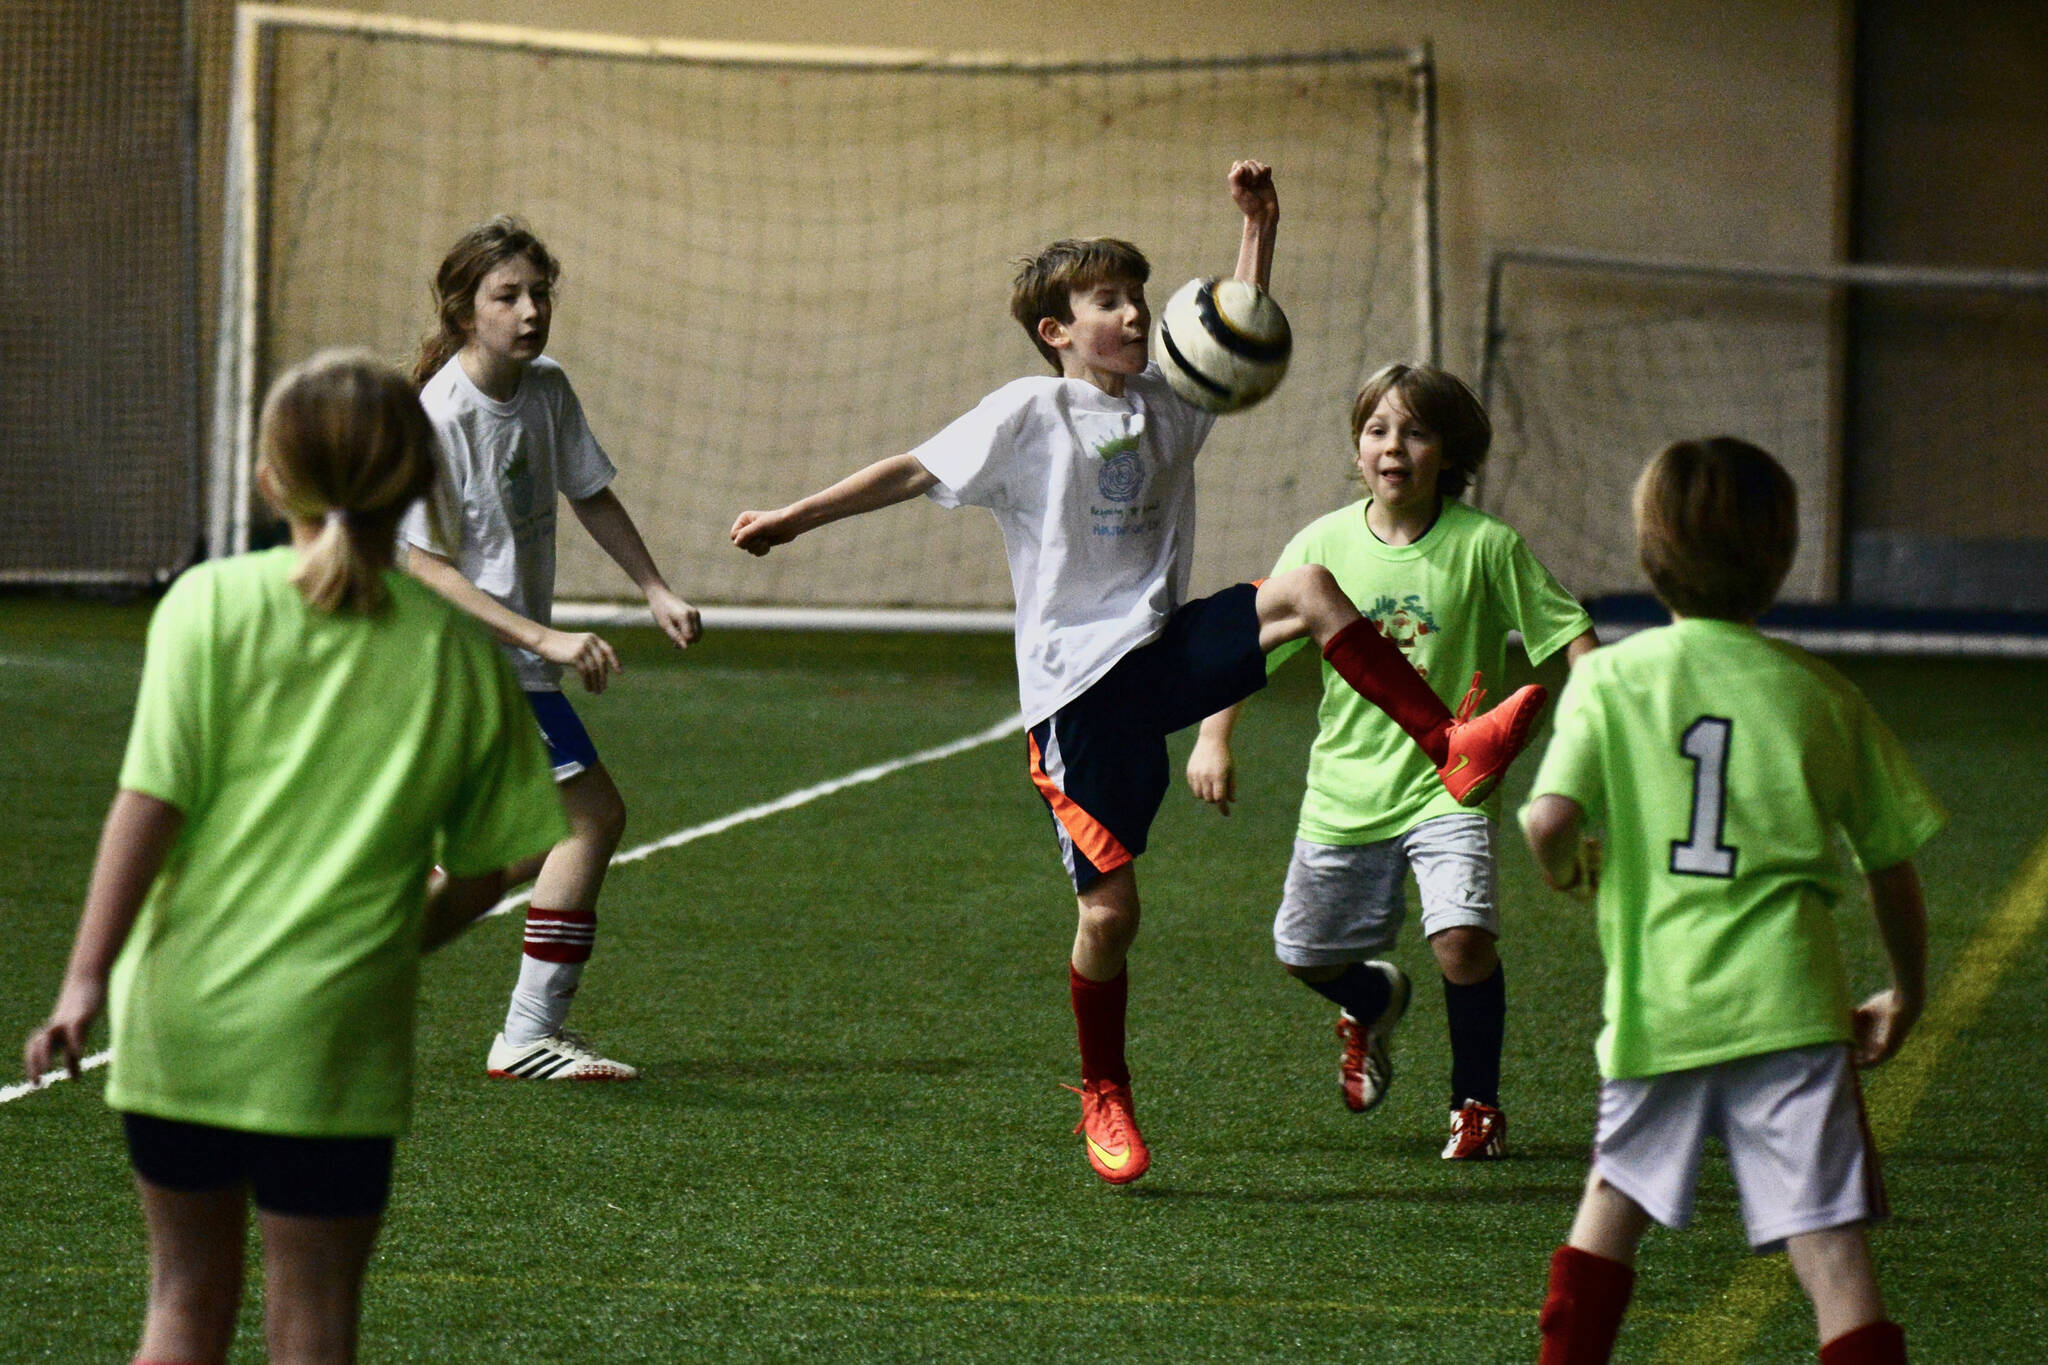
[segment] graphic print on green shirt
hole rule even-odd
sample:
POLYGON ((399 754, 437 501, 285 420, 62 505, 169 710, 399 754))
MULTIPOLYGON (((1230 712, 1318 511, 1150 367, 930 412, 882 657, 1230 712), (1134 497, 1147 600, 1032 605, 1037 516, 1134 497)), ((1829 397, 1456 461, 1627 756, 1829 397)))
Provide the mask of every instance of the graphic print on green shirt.
MULTIPOLYGON (((1366 522, 1366 501, 1357 502, 1312 522, 1291 540, 1273 569, 1275 575, 1310 562, 1327 567, 1346 594, 1397 644, 1447 706, 1456 707, 1476 670, 1496 701, 1506 694, 1509 632, 1520 631, 1530 660, 1539 663, 1591 628, 1591 620, 1506 523, 1455 500, 1445 499, 1433 527, 1412 545, 1389 546, 1373 535, 1366 522)), ((1328 845, 1356 845, 1398 836, 1426 820, 1464 810, 1444 789, 1433 764, 1407 734, 1322 662, 1323 692, 1298 827, 1300 839, 1328 845)), ((1300 640, 1268 654, 1269 672, 1303 647, 1300 640)), ((1483 812, 1498 818, 1497 796, 1486 803, 1483 812)))

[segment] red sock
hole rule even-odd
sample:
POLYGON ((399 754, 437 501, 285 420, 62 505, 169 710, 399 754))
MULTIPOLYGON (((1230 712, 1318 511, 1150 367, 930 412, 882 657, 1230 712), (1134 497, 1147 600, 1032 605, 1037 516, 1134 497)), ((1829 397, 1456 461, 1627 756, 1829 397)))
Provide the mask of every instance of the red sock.
POLYGON ((1889 1320, 1879 1320, 1845 1333, 1820 1346, 1819 1358, 1823 1365, 1904 1365, 1907 1359, 1903 1329, 1889 1320))
POLYGON ((1446 735, 1453 715, 1398 647, 1384 637, 1370 619, 1362 617, 1333 636, 1324 647, 1323 656, 1353 689, 1387 714, 1441 767, 1448 759, 1446 735))
POLYGON ((1127 1086, 1131 1080, 1125 1056, 1125 1026, 1127 1006, 1128 971, 1123 969, 1109 981, 1096 982, 1081 975, 1070 963, 1070 992, 1077 1025, 1084 1083, 1099 1080, 1127 1086))
POLYGON ((1540 1317, 1542 1339, 1538 1365, 1607 1365, 1633 1288, 1634 1272, 1628 1265, 1566 1245, 1559 1247, 1552 1257, 1547 1295, 1540 1317))
POLYGON ((555 910, 529 905, 526 916, 523 949, 525 955, 546 962, 560 964, 583 964, 591 957, 594 942, 596 912, 588 910, 555 910))

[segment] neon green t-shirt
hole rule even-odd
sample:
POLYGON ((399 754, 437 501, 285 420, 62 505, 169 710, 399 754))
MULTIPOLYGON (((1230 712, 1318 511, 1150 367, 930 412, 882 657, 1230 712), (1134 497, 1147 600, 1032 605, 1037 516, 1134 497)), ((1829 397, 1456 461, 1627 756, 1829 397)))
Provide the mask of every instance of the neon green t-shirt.
POLYGON ((119 784, 177 807, 186 819, 114 967, 109 994, 113 1058, 106 1100, 117 1109, 250 1131, 303 1136, 384 1136, 402 1131, 409 1111, 424 891, 436 859, 454 876, 476 876, 548 848, 568 832, 537 726, 497 647, 476 624, 404 573, 386 573, 392 601, 376 616, 314 611, 288 581, 295 554, 282 548, 194 567, 175 582, 151 620, 139 696, 119 784))
POLYGON ((1692 618, 1641 633, 1582 659, 1564 691, 1531 797, 1554 793, 1574 800, 1605 839, 1597 922, 1606 971, 1598 1061, 1606 1077, 1650 1076, 1793 1047, 1849 1040, 1852 1003, 1832 913, 1849 880, 1834 839, 1838 830, 1861 868, 1876 872, 1910 858, 1948 818, 1893 736, 1854 686, 1809 654, 1736 623, 1692 618))
MULTIPOLYGON (((1366 525, 1364 500, 1313 521, 1290 541, 1272 571, 1276 575, 1309 562, 1326 566, 1349 597, 1405 654, 1449 707, 1459 704, 1475 671, 1483 671, 1494 700, 1504 697, 1509 631, 1521 631, 1530 660, 1540 662, 1592 627, 1588 615, 1533 555, 1519 534, 1500 520, 1446 497, 1434 526, 1411 546, 1383 544, 1366 525)), ((1305 841, 1331 845, 1356 845, 1398 836, 1427 820, 1466 809, 1449 796, 1424 752, 1387 715, 1358 694, 1325 662, 1318 734, 1312 749, 1297 834, 1305 841)), ((1301 640, 1268 655, 1269 673, 1308 642, 1301 640)), ((1498 796, 1482 809, 1497 819, 1498 796)))

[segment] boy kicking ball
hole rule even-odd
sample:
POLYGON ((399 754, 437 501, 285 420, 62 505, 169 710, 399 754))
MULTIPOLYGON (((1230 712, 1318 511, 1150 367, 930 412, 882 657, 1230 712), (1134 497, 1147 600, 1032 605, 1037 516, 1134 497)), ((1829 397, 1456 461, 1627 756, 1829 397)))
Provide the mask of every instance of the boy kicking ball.
MULTIPOLYGON (((1345 681, 1395 718, 1462 800, 1481 801, 1522 746, 1544 694, 1528 687, 1489 714, 1461 722, 1317 565, 1188 601, 1195 509, 1193 463, 1214 418, 1175 395, 1149 357, 1148 262, 1129 242, 1104 238, 1056 242, 1020 264, 1011 310, 1056 373, 1011 381, 914 451, 879 461, 820 492, 773 511, 742 511, 730 531, 733 544, 757 556, 827 523, 925 495, 944 507, 986 506, 1002 527, 1016 602, 1016 650, 1031 777, 1050 813, 1079 908, 1068 977, 1082 1060, 1080 1132, 1093 1170, 1113 1185, 1138 1180, 1150 1163, 1135 1120, 1125 1048, 1128 953, 1140 923, 1134 865, 1169 781, 1165 736, 1237 702, 1265 684, 1264 652, 1301 637, 1313 638, 1345 681)), ((1279 213, 1269 168, 1253 160, 1233 164, 1227 183, 1244 220, 1235 278, 1266 287, 1279 213)))
POLYGON ((1522 824, 1547 883, 1596 899, 1606 979, 1597 1054, 1603 1078, 1592 1171, 1567 1244, 1554 1254, 1542 1320, 1541 1365, 1596 1365, 1609 1359, 1634 1282, 1634 1252, 1651 1219, 1676 1228, 1689 1221, 1702 1141, 1711 1132, 1723 1137, 1753 1249, 1785 1252, 1815 1309, 1823 1365, 1889 1365, 1906 1360, 1902 1330, 1886 1318, 1863 1229, 1887 1211, 1854 1068, 1878 1064, 1896 1052, 1923 1007, 1927 931, 1920 886, 1911 857, 1947 818, 1890 733, 1851 684, 1799 649, 1765 639, 1753 626, 1788 572, 1797 539, 1794 485, 1770 455, 1737 439, 1678 442, 1654 459, 1638 481, 1634 502, 1640 560, 1675 622, 1590 655, 1571 676, 1522 824), (1894 984, 1853 1007, 1830 912, 1847 886, 1832 845, 1839 831, 1863 870, 1894 984), (1605 827, 1600 846, 1584 841, 1587 823, 1605 827))

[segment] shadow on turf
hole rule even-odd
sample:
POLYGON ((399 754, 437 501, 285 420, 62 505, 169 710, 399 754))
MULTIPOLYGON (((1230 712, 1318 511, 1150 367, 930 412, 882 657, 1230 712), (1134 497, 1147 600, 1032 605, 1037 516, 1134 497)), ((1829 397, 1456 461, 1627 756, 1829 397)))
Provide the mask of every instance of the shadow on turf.
POLYGON ((840 1055, 809 1058, 797 1057, 697 1058, 642 1067, 645 1078, 655 1080, 701 1081, 730 1080, 769 1080, 808 1076, 844 1076, 851 1075, 951 1077, 986 1068, 966 1058, 905 1058, 866 1060, 840 1055))

